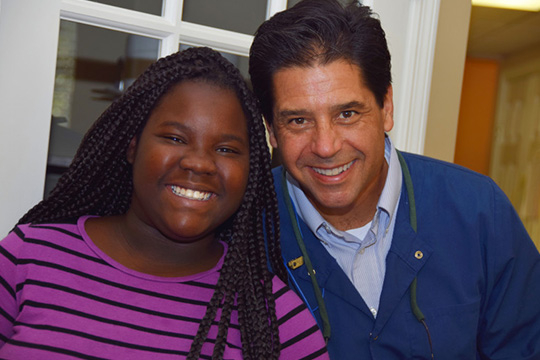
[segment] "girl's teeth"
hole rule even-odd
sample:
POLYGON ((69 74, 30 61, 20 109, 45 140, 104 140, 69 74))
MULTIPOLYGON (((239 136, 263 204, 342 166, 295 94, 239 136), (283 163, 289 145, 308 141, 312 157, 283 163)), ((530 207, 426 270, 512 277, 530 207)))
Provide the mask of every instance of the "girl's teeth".
POLYGON ((172 191, 175 195, 186 198, 194 200, 202 201, 206 201, 211 197, 212 193, 208 192, 204 192, 195 190, 188 189, 176 186, 171 186, 172 191))

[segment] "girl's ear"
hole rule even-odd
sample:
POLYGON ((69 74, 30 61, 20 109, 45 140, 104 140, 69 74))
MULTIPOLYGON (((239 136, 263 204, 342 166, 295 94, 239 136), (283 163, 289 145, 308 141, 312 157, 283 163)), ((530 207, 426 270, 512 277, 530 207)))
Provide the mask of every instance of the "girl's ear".
POLYGON ((135 135, 130 142, 126 153, 126 156, 128 163, 133 164, 135 158, 137 146, 137 138, 135 135))

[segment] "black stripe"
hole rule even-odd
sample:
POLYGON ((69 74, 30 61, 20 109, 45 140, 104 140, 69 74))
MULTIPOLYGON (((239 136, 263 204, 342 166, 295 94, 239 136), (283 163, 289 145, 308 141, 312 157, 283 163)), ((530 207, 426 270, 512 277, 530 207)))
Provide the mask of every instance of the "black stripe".
POLYGON ((106 359, 92 356, 73 351, 65 349, 49 346, 20 341, 14 340, 7 338, 0 333, 0 340, 6 343, 17 346, 22 347, 37 349, 58 353, 64 354, 76 357, 81 359, 96 360, 108 360, 106 359))
MULTIPOLYGON (((26 280, 25 283, 32 285, 53 289, 65 292, 103 303, 121 308, 143 313, 154 316, 196 323, 200 323, 200 319, 187 317, 185 316, 169 314, 155 311, 139 307, 122 303, 80 291, 56 284, 43 282, 35 280, 26 280)), ((239 325, 231 324, 229 327, 239 329, 239 325)), ((18 310, 21 311, 25 305, 24 301, 18 310)), ((214 320, 213 324, 218 324, 214 320)), ((207 306, 209 303, 203 303, 207 306)))
POLYGON ((104 265, 111 266, 107 262, 99 258, 87 255, 71 249, 52 243, 49 241, 33 238, 27 237, 23 240, 28 243, 39 245, 47 247, 66 253, 98 263, 104 265))
POLYGON ((311 354, 300 359, 298 360, 309 360, 314 359, 326 353, 327 351, 326 347, 324 347, 319 350, 311 354))
MULTIPOLYGON (((193 340, 194 336, 166 331, 149 328, 120 321, 110 319, 86 313, 76 310, 61 306, 30 301, 24 301, 23 306, 25 306, 42 309, 46 309, 70 314, 76 316, 97 321, 99 322, 132 329, 139 331, 153 334, 179 338, 193 340)), ((209 339, 207 339, 211 342, 215 342, 209 339)))
POLYGON ((288 342, 283 343, 281 348, 284 349, 296 343, 314 333, 318 331, 320 331, 317 325, 315 325, 301 333, 287 341, 288 342))
MULTIPOLYGON (((73 232, 67 230, 53 225, 29 224, 31 225, 28 227, 34 228, 45 229, 60 232, 69 236, 73 238, 75 238, 79 240, 84 240, 82 236, 80 234, 73 232)), ((72 224, 75 225, 77 224, 72 224)))
MULTIPOLYGON (((75 275, 120 289, 128 291, 142 294, 154 297, 183 303, 187 303, 195 305, 205 306, 209 303, 203 301, 178 297, 159 293, 130 286, 108 280, 76 270, 57 264, 40 260, 28 259, 19 259, 19 264, 32 264, 52 268, 75 275)), ((17 284, 16 290, 17 292, 21 290, 25 283, 17 284)))
POLYGON ((278 326, 280 326, 290 319, 292 318, 306 309, 305 304, 301 303, 303 304, 301 304, 283 316, 282 318, 278 319, 278 326))
POLYGON ((22 323, 16 323, 20 326, 24 326, 35 329, 55 332, 60 333, 67 334, 91 340, 98 342, 116 346, 126 348, 132 349, 166 354, 187 355, 189 352, 175 350, 158 348, 134 344, 126 342, 103 337, 90 334, 72 329, 68 329, 60 327, 47 325, 28 324, 22 323))
POLYGON ((7 282, 3 277, 0 277, 0 284, 13 298, 14 299, 16 298, 16 294, 15 291, 7 282))
POLYGON ((15 265, 19 264, 18 263, 18 261, 14 256, 1 246, 0 247, 0 254, 2 255, 8 260, 15 265))
POLYGON ((18 226, 14 228, 12 232, 16 234, 21 240, 24 240, 25 236, 21 229, 18 226))
MULTIPOLYGON (((25 301, 22 305, 35 308, 46 309, 70 314, 76 316, 97 321, 99 322, 132 329, 143 332, 171 337, 193 340, 194 336, 185 334, 166 331, 145 327, 124 322, 110 319, 82 312, 61 306, 36 302, 34 301, 25 301)), ((226 343, 230 348, 241 349, 241 348, 234 344, 227 342, 226 343)), ((216 340, 208 337, 205 341, 214 344, 216 340)), ((214 322, 214 326, 219 323, 214 322)))
POLYGON ((195 281, 185 281, 184 284, 198 287, 210 289, 215 289, 216 287, 216 285, 209 284, 195 281))
POLYGON ((12 323, 16 320, 2 308, 0 306, 0 315, 4 317, 6 319, 12 323))
MULTIPOLYGON (((135 306, 122 303, 88 293, 66 287, 61 285, 28 279, 23 283, 30 285, 38 286, 53 289, 89 299, 95 301, 103 303, 121 308, 143 313, 165 318, 167 318, 190 322, 198 323, 200 320, 183 316, 164 313, 151 310, 135 306)), ((20 307, 19 311, 23 311, 24 303, 20 307)))
POLYGON ((276 300, 289 291, 289 288, 287 286, 283 286, 280 290, 275 293, 274 294, 274 299, 276 300))

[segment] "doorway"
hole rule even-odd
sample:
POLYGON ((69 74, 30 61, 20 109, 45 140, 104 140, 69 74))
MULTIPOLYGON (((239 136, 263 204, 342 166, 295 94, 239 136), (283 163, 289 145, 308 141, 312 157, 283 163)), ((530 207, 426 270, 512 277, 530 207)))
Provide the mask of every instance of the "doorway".
POLYGON ((533 12, 473 6, 472 10, 457 137, 454 162, 489 176, 501 187, 513 204, 535 244, 540 248, 540 12, 533 12))

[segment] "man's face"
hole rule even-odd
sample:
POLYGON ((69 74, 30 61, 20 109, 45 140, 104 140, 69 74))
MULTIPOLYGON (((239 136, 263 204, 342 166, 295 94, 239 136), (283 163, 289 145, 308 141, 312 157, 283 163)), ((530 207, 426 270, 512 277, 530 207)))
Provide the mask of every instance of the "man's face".
POLYGON ((325 65, 285 68, 276 72, 273 78, 274 95, 273 124, 269 128, 271 145, 280 149, 284 165, 291 176, 297 180, 305 194, 322 216, 339 229, 343 230, 360 226, 367 221, 355 219, 355 214, 366 212, 366 206, 373 206, 373 212, 386 178, 387 165, 384 156, 385 133, 393 128, 393 114, 392 87, 389 88, 382 108, 378 106, 374 95, 364 83, 360 68, 346 60, 337 60, 325 65))

